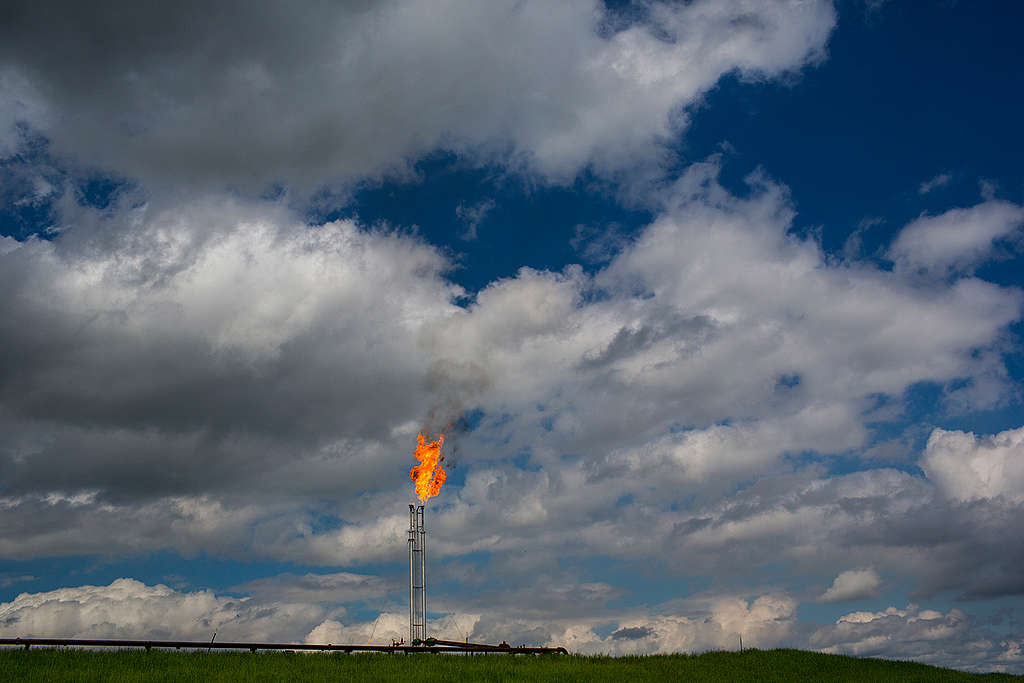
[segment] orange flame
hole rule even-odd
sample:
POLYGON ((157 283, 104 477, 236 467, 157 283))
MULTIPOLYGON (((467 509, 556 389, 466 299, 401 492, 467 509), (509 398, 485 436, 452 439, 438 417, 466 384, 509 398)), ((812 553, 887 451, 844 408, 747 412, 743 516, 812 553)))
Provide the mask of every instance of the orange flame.
POLYGON ((410 472, 410 479, 415 482, 415 491, 421 502, 437 495, 446 480, 446 473, 440 463, 444 459, 441 455, 441 450, 444 440, 444 434, 439 434, 437 441, 427 442, 425 432, 419 432, 417 439, 417 445, 414 455, 421 464, 413 467, 410 472))

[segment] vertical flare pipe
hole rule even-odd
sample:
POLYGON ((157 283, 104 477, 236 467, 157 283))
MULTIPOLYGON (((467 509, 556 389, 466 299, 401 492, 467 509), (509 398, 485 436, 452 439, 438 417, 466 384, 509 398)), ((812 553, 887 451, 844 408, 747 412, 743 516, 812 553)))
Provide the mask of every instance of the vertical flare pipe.
POLYGON ((426 608, 425 585, 425 528, 424 505, 410 505, 409 553, 410 575, 410 642, 414 643, 418 640, 426 640, 426 608))
POLYGON ((415 510, 414 505, 409 504, 410 516, 410 522, 408 542, 409 550, 409 614, 410 636, 409 642, 410 646, 415 638, 414 601, 414 549, 416 528, 415 527, 415 510))
POLYGON ((421 623, 422 639, 427 639, 427 632, 426 627, 427 619, 425 575, 425 506, 420 505, 419 510, 420 534, 420 557, 421 567, 420 572, 421 594, 421 623))

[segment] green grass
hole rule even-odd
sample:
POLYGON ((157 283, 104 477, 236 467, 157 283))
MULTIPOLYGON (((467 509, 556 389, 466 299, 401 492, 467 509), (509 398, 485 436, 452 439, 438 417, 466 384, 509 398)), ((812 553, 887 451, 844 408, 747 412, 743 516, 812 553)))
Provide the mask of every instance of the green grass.
POLYGON ((656 681, 938 681, 1023 681, 1024 677, 999 674, 971 674, 912 663, 828 655, 794 650, 713 652, 696 655, 668 655, 637 657, 462 655, 316 654, 150 651, 84 651, 35 648, 27 652, 20 649, 0 649, 0 681, 150 682, 167 681, 447 681, 462 683, 469 681, 583 681, 587 682, 656 681))

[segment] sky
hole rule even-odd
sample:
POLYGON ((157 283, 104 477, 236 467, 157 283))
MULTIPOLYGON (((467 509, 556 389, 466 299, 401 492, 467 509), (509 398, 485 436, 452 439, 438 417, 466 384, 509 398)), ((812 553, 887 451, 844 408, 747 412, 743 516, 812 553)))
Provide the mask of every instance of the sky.
POLYGON ((972 671, 1024 672, 1024 401, 1024 79, 1017 37, 1024 9, 1013 3, 695 0, 690 2, 396 0, 335 2, 104 3, 6 2, 0 38, 0 632, 6 636, 362 642, 408 637, 406 533, 417 433, 446 431, 447 484, 426 504, 429 632, 436 637, 564 646, 575 652, 627 654, 786 647, 917 661, 972 671))

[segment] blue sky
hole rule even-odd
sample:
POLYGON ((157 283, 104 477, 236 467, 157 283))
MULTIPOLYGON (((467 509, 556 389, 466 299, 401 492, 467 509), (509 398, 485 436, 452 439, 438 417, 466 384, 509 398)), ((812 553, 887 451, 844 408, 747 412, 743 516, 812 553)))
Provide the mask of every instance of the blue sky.
POLYGON ((1021 11, 1007 4, 858 2, 438 3, 401 1, 296 9, 271 2, 186 6, 174 12, 108 2, 93 12, 62 2, 16 5, 0 36, 0 328, 6 357, 0 364, 0 607, 5 635, 206 638, 214 629, 231 638, 342 642, 407 635, 403 525, 416 432, 457 425, 446 444, 450 480, 428 507, 431 632, 439 635, 562 645, 579 652, 653 653, 755 645, 904 658, 972 670, 1024 672, 1024 556, 1013 540, 1024 528, 1024 345, 1022 71, 1014 40, 1021 11))

